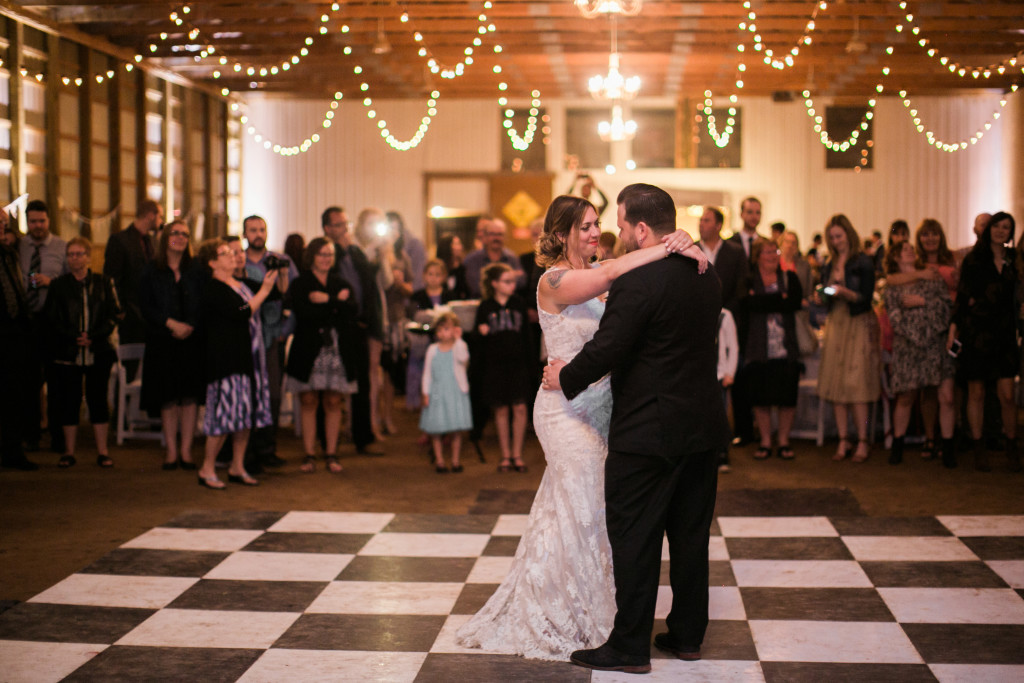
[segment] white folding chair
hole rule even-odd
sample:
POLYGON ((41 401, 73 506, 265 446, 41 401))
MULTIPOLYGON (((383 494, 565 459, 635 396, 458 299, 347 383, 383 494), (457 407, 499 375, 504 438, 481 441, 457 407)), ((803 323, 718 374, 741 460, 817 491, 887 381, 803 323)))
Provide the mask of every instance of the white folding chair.
POLYGON ((122 445, 125 438, 136 438, 157 439, 164 443, 160 420, 149 418, 140 408, 142 381, 142 363, 145 345, 138 343, 132 344, 121 344, 118 348, 118 362, 116 368, 117 375, 118 401, 117 432, 116 441, 118 445, 122 445), (135 377, 130 383, 127 378, 127 372, 124 365, 125 361, 138 361, 135 377))

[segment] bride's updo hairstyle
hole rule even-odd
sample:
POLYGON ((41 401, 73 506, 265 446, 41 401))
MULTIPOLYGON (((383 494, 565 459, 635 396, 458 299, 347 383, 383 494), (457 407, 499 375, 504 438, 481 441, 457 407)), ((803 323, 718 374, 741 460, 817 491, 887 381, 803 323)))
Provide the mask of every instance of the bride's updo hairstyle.
POLYGON ((568 260, 568 245, 575 243, 569 238, 578 230, 588 209, 596 209, 590 201, 578 197, 563 195, 554 199, 549 207, 545 218, 543 232, 540 237, 536 249, 536 261, 538 266, 546 268, 563 259, 568 260))

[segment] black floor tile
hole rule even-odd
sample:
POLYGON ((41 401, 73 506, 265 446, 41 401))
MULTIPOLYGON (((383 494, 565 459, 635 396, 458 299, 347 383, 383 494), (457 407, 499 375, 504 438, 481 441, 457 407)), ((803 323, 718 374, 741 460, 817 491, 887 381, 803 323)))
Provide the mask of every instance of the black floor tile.
MULTIPOLYGON (((701 649, 702 658, 712 660, 725 660, 754 661, 758 659, 756 648, 747 621, 733 620, 710 620, 701 649)), ((667 628, 663 620, 656 620, 653 634, 666 632, 667 628)), ((660 657, 673 658, 672 654, 664 653, 652 646, 652 657, 660 657)))
POLYGON ((110 644, 118 640, 153 614, 157 610, 134 608, 123 608, 26 602, 9 609, 0 616, 0 639, 13 640, 110 644))
POLYGON ((312 614, 304 614, 274 643, 273 648, 306 649, 425 652, 429 651, 445 622, 445 616, 392 615, 312 614))
POLYGON ((327 586, 327 582, 230 580, 200 580, 174 600, 168 607, 179 609, 286 612, 298 613, 303 612, 327 586))
POLYGON ((724 540, 731 560, 743 559, 750 560, 853 560, 853 556, 840 538, 834 537, 795 537, 787 538, 779 537, 767 538, 745 537, 729 537, 724 540))
POLYGON ((304 533, 290 532, 267 532, 256 538, 242 550, 246 551, 303 553, 356 554, 374 536, 371 534, 304 533))
POLYGON ((505 683, 519 682, 584 683, 591 681, 591 671, 568 663, 528 660, 516 656, 502 655, 429 654, 415 679, 416 683, 450 683, 455 680, 466 681, 489 681, 505 683))
MULTIPOLYGON (((736 586, 737 582, 730 562, 726 560, 711 560, 709 563, 709 586, 736 586)), ((663 561, 662 566, 661 585, 670 585, 668 575, 669 563, 663 561)))
POLYGON ((168 550, 124 548, 119 548, 110 552, 81 571, 81 573, 144 576, 187 577, 202 577, 229 556, 227 552, 168 550))
POLYGON ((989 537, 963 537, 959 539, 982 560, 1024 560, 1024 536, 1008 537, 991 536, 989 537))
POLYGON ((122 681, 137 681, 179 683, 183 681, 198 681, 214 683, 236 681, 264 652, 260 649, 138 647, 137 647, 113 646, 104 651, 63 679, 63 683, 76 683, 122 681))
POLYGON ((781 662, 761 662, 766 683, 820 683, 824 681, 831 683, 861 683, 869 681, 873 683, 935 683, 936 679, 926 664, 855 664, 833 663, 781 662))
POLYGON ((477 558, 443 558, 380 556, 357 556, 346 566, 337 579, 343 581, 431 582, 464 582, 473 568, 477 558))
POLYGON ((282 518, 287 513, 270 511, 234 510, 190 510, 184 512, 162 526, 182 528, 219 529, 247 529, 252 530, 267 529, 282 518))
POLYGON ((451 611, 452 614, 464 615, 472 615, 479 611, 486 603, 491 596, 498 588, 498 584, 467 584, 463 588, 458 598, 451 611))
POLYGON ((488 542, 482 554, 484 556, 500 556, 513 557, 519 545, 521 538, 520 536, 492 536, 488 542))
POLYGON ((740 591, 748 620, 788 620, 853 622, 857 621, 880 622, 896 621, 882 599, 873 588, 783 588, 741 587, 740 591))
POLYGON ((932 663, 1024 664, 1024 625, 968 624, 911 624, 901 624, 903 629, 925 661, 932 663))
POLYGON ((737 489, 719 491, 717 495, 715 516, 845 516, 864 515, 862 510, 852 491, 845 489, 737 489))
POLYGON ((875 587, 959 587, 982 588, 1007 588, 1005 581, 985 564, 980 562, 912 561, 863 561, 859 563, 875 587))
POLYGON ((534 490, 506 490, 484 489, 479 492, 475 504, 469 509, 468 513, 481 515, 494 514, 529 514, 535 494, 534 490))
POLYGON ((382 531, 386 533, 454 533, 489 534, 498 520, 496 515, 441 515, 419 514, 397 514, 382 531))

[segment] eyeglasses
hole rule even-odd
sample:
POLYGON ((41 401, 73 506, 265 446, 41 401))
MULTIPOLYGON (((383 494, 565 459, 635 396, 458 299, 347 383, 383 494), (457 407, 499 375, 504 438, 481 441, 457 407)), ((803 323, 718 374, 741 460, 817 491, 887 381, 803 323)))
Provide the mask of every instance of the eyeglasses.
POLYGON ((87 257, 88 253, 84 251, 70 251, 65 255, 69 258, 76 258, 87 257))
POLYGON ((172 237, 182 237, 189 238, 191 234, 187 231, 173 230, 168 234, 172 237))
POLYGON ((216 255, 219 257, 225 256, 229 256, 233 255, 230 248, 222 248, 217 250, 216 255))
POLYGON ((322 251, 317 253, 316 255, 322 257, 333 257, 334 255, 334 251, 332 250, 328 250, 326 251, 322 251))

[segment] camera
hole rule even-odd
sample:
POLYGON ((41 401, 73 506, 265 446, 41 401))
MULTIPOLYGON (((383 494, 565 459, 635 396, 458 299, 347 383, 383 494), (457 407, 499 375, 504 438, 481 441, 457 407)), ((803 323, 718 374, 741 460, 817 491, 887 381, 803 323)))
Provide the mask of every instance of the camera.
POLYGON ((962 349, 962 342, 958 339, 954 339, 948 352, 950 356, 954 359, 958 357, 962 349))
POLYGON ((290 264, 289 258, 282 256, 278 256, 274 254, 268 254, 265 258, 263 264, 267 270, 275 270, 288 268, 290 264))
POLYGON ((831 286, 827 286, 822 289, 822 293, 827 296, 834 296, 837 292, 836 288, 831 286))
POLYGON ((375 224, 374 229, 377 236, 382 237, 387 237, 390 231, 390 227, 389 223, 385 221, 382 221, 375 224))

